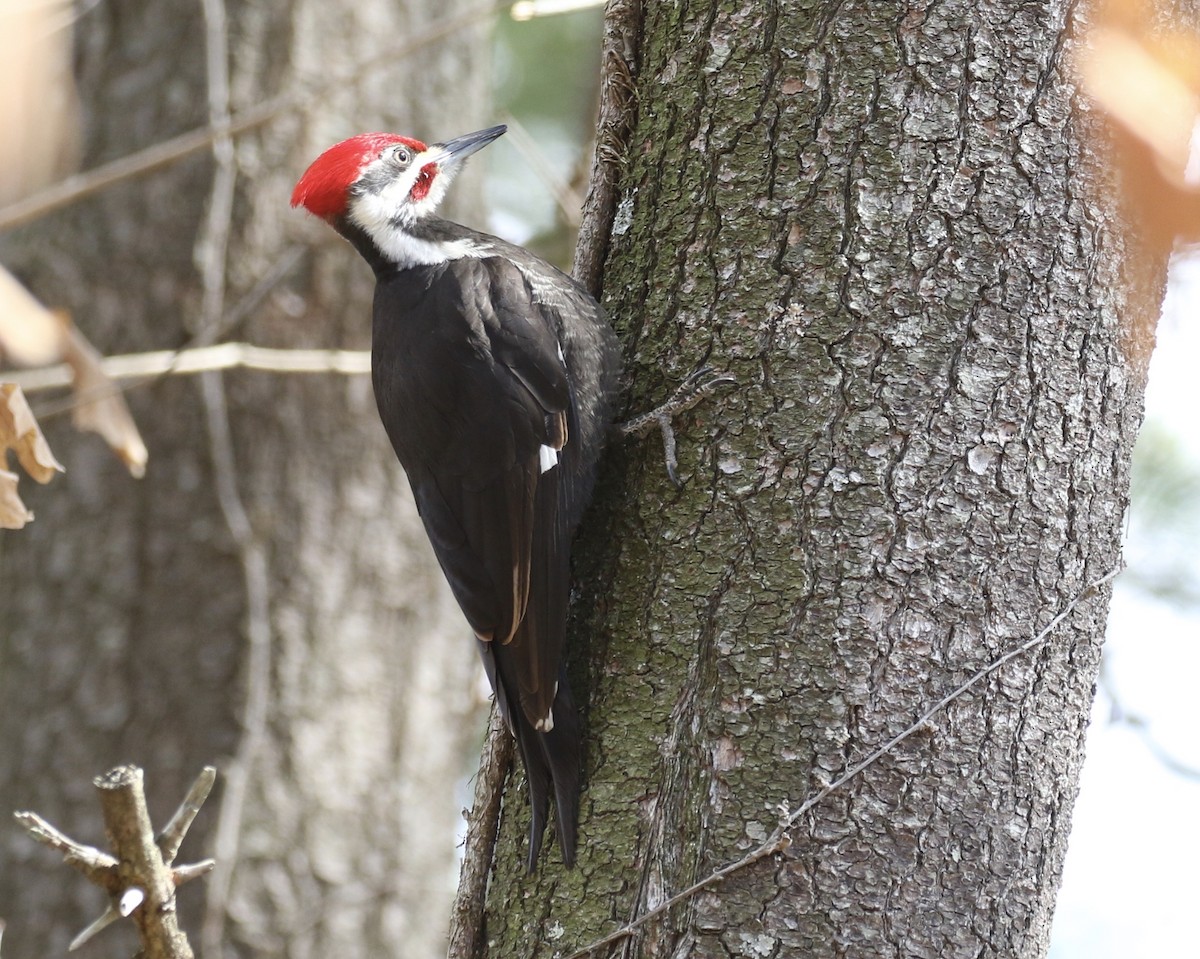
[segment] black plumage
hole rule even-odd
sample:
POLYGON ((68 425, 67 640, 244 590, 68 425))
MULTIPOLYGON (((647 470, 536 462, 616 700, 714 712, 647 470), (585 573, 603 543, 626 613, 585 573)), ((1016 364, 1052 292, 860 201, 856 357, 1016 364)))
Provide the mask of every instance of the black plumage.
POLYGON ((427 155, 455 156, 456 142, 477 150, 480 135, 426 148, 417 141, 390 139, 411 162, 398 164, 393 178, 376 140, 341 209, 325 192, 333 176, 316 161, 292 198, 320 214, 353 243, 376 272, 372 349, 372 378, 380 417, 411 485, 421 518, 448 582, 472 629, 500 707, 518 743, 528 778, 532 811, 529 866, 537 860, 551 790, 555 800, 557 831, 565 863, 574 861, 581 771, 580 723, 564 667, 571 541, 592 492, 597 462, 610 419, 618 366, 615 340, 597 303, 569 277, 517 246, 432 216, 430 211, 397 210, 395 217, 373 218, 355 208, 355 190, 382 193, 400 176, 413 183, 406 197, 418 207, 429 191, 427 155))

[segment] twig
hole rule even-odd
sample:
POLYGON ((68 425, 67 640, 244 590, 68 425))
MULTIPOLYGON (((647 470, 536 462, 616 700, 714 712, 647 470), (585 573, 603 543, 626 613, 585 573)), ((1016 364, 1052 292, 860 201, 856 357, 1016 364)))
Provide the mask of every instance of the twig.
POLYGON ((169 863, 174 860, 185 836, 200 809, 210 793, 216 778, 216 768, 211 766, 205 766, 194 782, 188 793, 169 821, 156 838, 164 859, 169 863))
MULTIPOLYGON (((106 831, 114 856, 74 841, 33 812, 24 811, 13 814, 34 839, 64 853, 64 859, 107 893, 110 902, 102 915, 71 941, 70 950, 76 949, 120 917, 131 917, 137 927, 145 959, 193 959, 191 948, 179 927, 175 909, 175 888, 211 869, 212 860, 175 867, 173 854, 155 838, 146 808, 142 770, 132 766, 119 766, 93 781, 100 795, 106 831)), ((176 851, 208 789, 198 790, 202 781, 211 786, 214 771, 208 766, 201 774, 166 831, 178 836, 170 845, 176 851)))
POLYGON ((178 866, 173 868, 172 875, 176 886, 180 886, 191 880, 214 870, 217 861, 212 858, 206 858, 195 863, 178 866))
POLYGON ((212 146, 215 170, 205 222, 196 245, 196 260, 200 267, 203 293, 196 336, 214 335, 224 309, 228 242, 232 226, 233 200, 237 176, 233 140, 231 135, 230 86, 228 71, 228 31, 224 0, 201 0, 205 25, 206 71, 210 129, 214 132, 212 146))
POLYGON ((1141 740, 1148 752, 1168 771, 1183 778, 1200 782, 1200 767, 1190 765, 1177 758, 1156 740, 1145 717, 1126 709, 1117 691, 1111 675, 1106 667, 1107 655, 1101 662, 1099 681, 1099 687, 1110 702, 1110 722, 1123 724, 1133 731, 1141 740))
POLYGON ((247 642, 245 698, 241 718, 242 732, 234 758, 228 766, 213 846, 218 865, 212 880, 201 935, 202 952, 205 957, 218 957, 232 877, 238 855, 242 818, 246 805, 250 775, 265 742, 270 699, 271 643, 270 606, 270 577, 266 551, 255 534, 237 486, 238 471, 221 373, 203 373, 201 384, 219 505, 238 551, 243 570, 247 606, 246 621, 247 642))
POLYGON ((641 28, 641 3, 637 0, 608 0, 605 12, 600 85, 600 101, 595 150, 588 193, 584 202, 572 274, 596 297, 603 288, 603 270, 617 204, 617 186, 637 116, 637 107, 634 79, 637 71, 636 52, 639 48, 638 38, 641 28))
POLYGON ((62 853, 66 863, 77 869, 91 882, 109 888, 115 879, 117 860, 110 855, 94 847, 78 843, 57 829, 37 814, 29 811, 18 811, 13 815, 35 840, 62 853))
POLYGON ((1099 579, 1086 586, 1035 636, 989 663, 926 710, 920 717, 898 734, 857 762, 839 777, 808 798, 797 808, 786 816, 768 839, 739 859, 723 867, 672 896, 624 926, 570 954, 566 959, 581 959, 601 948, 625 938, 647 922, 707 888, 717 884, 731 875, 769 856, 787 849, 791 843, 789 831, 800 819, 831 794, 849 783, 915 733, 928 727, 930 720, 976 685, 1016 658, 1036 648, 1073 612, 1080 602, 1114 579, 1124 567, 1118 566, 1099 579))
MULTIPOLYGON (((104 386, 85 386, 77 376, 75 367, 70 363, 24 371, 0 371, 0 382, 29 382, 36 390, 70 385, 74 390, 68 400, 39 406, 37 412, 40 422, 67 412, 73 413, 133 388, 151 385, 165 376, 178 372, 196 372, 196 369, 176 370, 179 363, 195 361, 198 368, 211 361, 213 368, 223 368, 223 364, 273 368, 277 363, 284 372, 307 372, 324 371, 331 366, 340 372, 358 372, 369 367, 369 356, 365 354, 345 354, 360 357, 359 362, 346 364, 340 359, 342 355, 332 350, 332 359, 303 356, 293 370, 288 361, 272 356, 276 351, 266 351, 266 360, 253 358, 264 353, 258 348, 235 345, 232 357, 219 347, 213 354, 192 353, 199 348, 208 347, 237 327, 301 260, 306 248, 296 243, 287 249, 263 275, 251 290, 243 296, 221 318, 219 323, 208 325, 184 347, 173 350, 126 356, 130 369, 117 365, 121 378, 137 377, 136 382, 117 385, 105 366, 104 358, 97 354, 93 362, 99 378, 108 377, 104 386)), ((316 354, 329 354, 324 351, 312 351, 316 354)), ((277 351, 286 355, 292 351, 277 351)))
POLYGON ((257 283, 230 308, 213 330, 211 339, 205 340, 198 337, 188 346, 195 347, 211 345, 231 330, 237 327, 254 312, 271 291, 275 289, 291 272, 300 262, 309 247, 301 244, 292 244, 259 279, 257 283))
MULTIPOLYGON (((207 371, 239 368, 284 373, 333 373, 358 376, 370 372, 370 351, 268 348, 240 342, 228 342, 222 344, 178 351, 171 350, 111 356, 100 359, 100 368, 113 381, 137 380, 166 375, 190 375, 207 371)), ((29 370, 0 371, 0 381, 18 384, 26 394, 69 386, 71 382, 71 370, 66 364, 29 370)))
POLYGON ((473 804, 467 819, 467 830, 463 862, 458 886, 451 913, 448 959, 475 959, 482 954, 483 936, 483 917, 488 877, 495 847, 505 775, 512 762, 513 741, 498 708, 493 707, 477 778, 473 804))
POLYGON ((222 137, 236 137, 328 94, 339 93, 378 67, 388 66, 426 46, 505 9, 510 2, 480 4, 458 17, 444 20, 355 66, 349 73, 332 76, 313 86, 301 85, 246 110, 231 118, 227 126, 210 125, 181 135, 83 173, 71 176, 24 199, 0 209, 0 231, 27 223, 87 196, 100 192, 118 183, 149 173, 209 147, 222 137))
MULTIPOLYGON (((252 773, 265 741, 270 699, 270 578, 266 551, 255 534, 238 489, 238 473, 222 372, 209 370, 201 374, 201 387, 218 503, 237 548, 242 567, 247 607, 246 689, 238 747, 229 768, 218 816, 214 846, 218 863, 211 881, 201 932, 201 954, 215 959, 221 955, 233 873, 237 865, 242 825, 252 773)), ((197 243, 197 257, 201 272, 203 296, 196 336, 215 335, 225 308, 225 280, 228 243, 232 225, 232 203, 237 176, 231 130, 227 19, 224 0, 202 0, 205 26, 208 104, 215 170, 208 215, 197 243)))
POLYGON ((578 228, 581 218, 582 197, 555 170, 536 140, 518 119, 507 112, 501 119, 508 127, 508 137, 514 147, 526 160, 529 166, 552 195, 566 223, 572 228, 578 228))

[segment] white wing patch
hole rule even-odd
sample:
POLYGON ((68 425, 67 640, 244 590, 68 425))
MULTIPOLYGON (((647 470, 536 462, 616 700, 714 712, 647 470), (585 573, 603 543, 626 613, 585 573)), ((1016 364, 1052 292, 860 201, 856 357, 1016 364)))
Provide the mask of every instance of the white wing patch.
POLYGON ((539 461, 540 473, 544 474, 551 469, 558 465, 559 459, 558 451, 551 446, 543 444, 539 448, 539 461))

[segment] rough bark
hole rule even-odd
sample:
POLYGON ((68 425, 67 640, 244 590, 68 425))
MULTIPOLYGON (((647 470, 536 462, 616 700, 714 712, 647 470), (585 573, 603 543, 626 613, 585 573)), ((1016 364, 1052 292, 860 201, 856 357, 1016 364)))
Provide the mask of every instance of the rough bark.
MULTIPOLYGON (((648 5, 635 51, 637 107, 604 276, 606 302, 625 339, 633 410, 648 408, 702 362, 737 374, 741 386, 678 424, 684 488, 672 490, 652 446, 614 450, 577 552, 576 661, 590 707, 579 869, 519 876, 524 811, 510 793, 488 911, 490 957, 568 955, 760 844, 782 817, 976 671, 1037 633, 1083 589, 1118 565, 1129 459, 1141 412, 1144 354, 1122 352, 1123 325, 1157 309, 1162 270, 1133 290, 1120 282, 1121 245, 1096 163, 1072 113, 1067 30, 1075 5, 1062 2, 696 3, 648 5)), ((1107 590, 1081 602, 1041 647, 1003 667, 798 822, 788 849, 742 870, 598 954, 630 956, 1039 956, 1045 953, 1107 610, 1107 590)))
MULTIPOLYGON (((220 861, 212 877, 180 891, 181 920, 203 955, 433 956, 441 953, 456 867, 452 840, 462 801, 454 793, 480 732, 471 643, 424 542, 404 481, 377 420, 368 379, 237 372, 207 379, 171 377, 131 390, 130 402, 152 454, 146 479, 134 483, 97 440, 69 432, 62 417, 42 417, 68 474, 29 498, 38 518, 21 536, 5 535, 0 554, 0 810, 34 807, 73 836, 96 838, 91 777, 119 761, 147 768, 150 810, 159 821, 206 762, 220 768, 217 790, 193 832, 220 861)), ((347 246, 288 206, 291 185, 314 155, 336 139, 364 129, 403 129, 436 138, 483 125, 486 27, 478 23, 410 56, 391 56, 358 79, 237 139, 227 180, 208 152, 82 200, 7 239, 2 256, 48 304, 68 308, 93 342, 109 353, 178 347, 213 334, 204 321, 228 314, 281 263, 294 265, 242 322, 219 331, 268 346, 367 346, 371 274, 347 246), (221 191, 231 185, 228 251, 219 250, 221 191)), ((91 6, 78 28, 77 66, 85 103, 85 166, 94 166, 208 123, 210 88, 202 3, 123 1, 91 6)), ((271 2, 228 5, 229 93, 234 114, 280 92, 303 91, 419 35, 427 24, 461 14, 468 4, 271 2)), ((7 920, 6 955, 56 955, 103 908, 98 896, 10 826, 0 849, 0 916, 7 920)), ((477 203, 477 175, 466 175, 451 200, 460 212, 477 203)), ((129 930, 104 933, 110 953, 133 952, 129 930)))

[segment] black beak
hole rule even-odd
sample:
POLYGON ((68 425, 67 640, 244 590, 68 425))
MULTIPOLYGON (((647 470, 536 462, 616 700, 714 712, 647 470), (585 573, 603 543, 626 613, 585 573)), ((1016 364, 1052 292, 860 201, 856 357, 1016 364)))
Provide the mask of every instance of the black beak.
POLYGON ((440 162, 450 164, 457 164, 484 147, 505 133, 507 129, 506 125, 500 124, 486 129, 463 135, 435 145, 441 148, 445 153, 445 159, 440 162))

